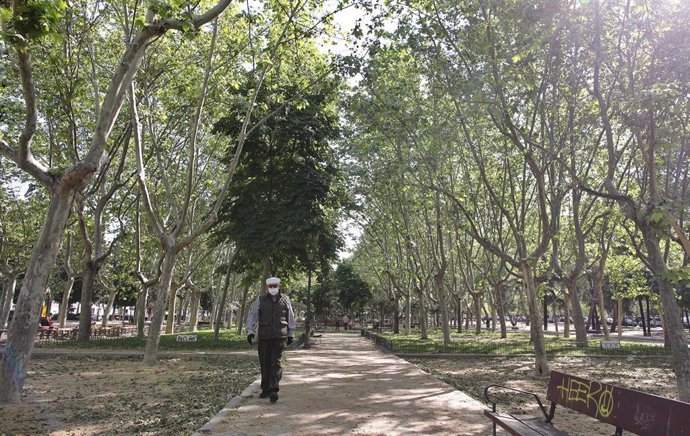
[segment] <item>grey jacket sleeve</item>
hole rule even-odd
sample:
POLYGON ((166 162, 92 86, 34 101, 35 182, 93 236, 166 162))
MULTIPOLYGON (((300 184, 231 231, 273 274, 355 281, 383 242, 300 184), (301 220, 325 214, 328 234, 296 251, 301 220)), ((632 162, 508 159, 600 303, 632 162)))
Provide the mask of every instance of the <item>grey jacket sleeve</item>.
POLYGON ((259 314, 260 300, 258 297, 251 306, 246 320, 245 327, 247 331, 247 334, 254 334, 254 328, 257 323, 259 319, 259 314))

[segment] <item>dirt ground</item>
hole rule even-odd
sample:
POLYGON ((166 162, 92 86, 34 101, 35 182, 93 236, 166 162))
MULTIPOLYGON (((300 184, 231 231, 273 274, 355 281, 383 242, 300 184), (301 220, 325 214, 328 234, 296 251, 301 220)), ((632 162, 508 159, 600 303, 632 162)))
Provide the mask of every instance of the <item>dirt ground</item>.
MULTIPOLYGON (((241 392, 258 377, 257 358, 231 357, 220 359, 162 359, 157 367, 144 367, 139 358, 126 358, 119 356, 87 357, 54 356, 36 356, 32 361, 23 401, 20 405, 0 407, 0 434, 101 435, 107 434, 188 435, 201 427, 233 397, 241 392)), ((449 359, 406 359, 425 371, 483 403, 483 389, 487 384, 498 383, 538 393, 544 398, 548 380, 534 377, 532 373, 533 359, 526 357, 466 357, 449 359)), ((550 360, 553 369, 668 397, 675 398, 675 381, 667 358, 628 358, 620 359, 568 357, 550 360)), ((557 426, 575 435, 611 434, 611 427, 597 423, 590 418, 559 408, 556 415, 557 426)), ((504 410, 536 413, 533 405, 515 396, 503 396, 504 410)), ((353 406, 361 396, 371 396, 373 392, 347 392, 353 406)), ((314 361, 311 374, 297 381, 307 384, 318 372, 314 361)), ((357 434, 385 434, 370 427, 357 434)), ((394 396, 381 398, 381 407, 388 401, 399 401, 394 396)), ((289 409, 291 416, 299 415, 294 402, 289 409)), ((286 371, 292 372, 289 352, 286 371)), ((350 414, 347 409, 332 414, 350 414)), ((389 421, 395 419, 392 415, 381 417, 389 421)), ((334 393, 321 391, 323 397, 334 393)), ((374 417, 375 410, 367 411, 374 417)), ((435 434, 447 434, 441 430, 435 434)))
POLYGON ((238 394, 258 376, 258 363, 253 359, 161 359, 156 367, 143 366, 140 358, 125 358, 118 356, 90 357, 38 356, 32 359, 22 403, 17 405, 0 406, 0 434, 43 435, 166 434, 190 434, 211 418, 229 399, 238 394))
MULTIPOLYGON (((468 358, 461 359, 407 359, 425 371, 440 379, 480 401, 485 402, 483 394, 484 387, 493 384, 500 384, 527 391, 537 393, 544 403, 549 378, 539 378, 533 375, 534 359, 526 357, 468 358)), ((581 357, 568 356, 555 358, 550 360, 551 369, 595 380, 670 398, 676 398, 675 377, 671 368, 669 358, 649 358, 631 357, 627 358, 581 357)), ((554 422, 556 427, 573 435, 611 434, 613 430, 611 426, 561 407, 556 409, 554 422)), ((510 412, 519 412, 541 416, 534 400, 517 395, 499 394, 500 404, 498 411, 510 412)))

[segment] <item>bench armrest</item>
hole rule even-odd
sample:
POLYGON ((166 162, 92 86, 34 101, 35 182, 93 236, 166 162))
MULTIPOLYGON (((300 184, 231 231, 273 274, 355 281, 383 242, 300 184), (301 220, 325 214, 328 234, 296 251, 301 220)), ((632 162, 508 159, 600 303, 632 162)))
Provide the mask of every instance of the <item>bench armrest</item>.
POLYGON ((492 388, 498 388, 515 392, 526 395, 531 396, 535 399, 539 407, 545 418, 545 422, 549 423, 553 418, 555 411, 555 403, 552 403, 549 412, 547 412, 546 408, 543 404, 538 396, 534 393, 517 389, 503 385, 496 384, 492 384, 485 387, 484 392, 484 396, 487 402, 492 405, 492 412, 497 412, 496 408, 497 402, 491 399, 489 391, 492 388))

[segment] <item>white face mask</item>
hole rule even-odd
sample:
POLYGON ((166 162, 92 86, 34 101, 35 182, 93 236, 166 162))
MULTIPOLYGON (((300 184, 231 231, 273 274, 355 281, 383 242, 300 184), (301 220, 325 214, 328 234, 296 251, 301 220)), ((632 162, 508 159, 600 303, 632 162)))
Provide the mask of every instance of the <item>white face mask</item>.
POLYGON ((268 288, 268 291, 270 295, 274 296, 278 294, 279 290, 279 288, 277 287, 273 288, 268 288))

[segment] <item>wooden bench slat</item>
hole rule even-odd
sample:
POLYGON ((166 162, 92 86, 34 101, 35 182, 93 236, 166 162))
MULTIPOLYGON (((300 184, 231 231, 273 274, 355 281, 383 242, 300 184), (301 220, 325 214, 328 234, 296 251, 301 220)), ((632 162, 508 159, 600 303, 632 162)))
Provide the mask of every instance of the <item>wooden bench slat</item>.
POLYGON ((485 409, 484 414, 511 434, 517 436, 567 436, 569 434, 555 428, 551 425, 532 415, 517 415, 493 412, 485 409))

